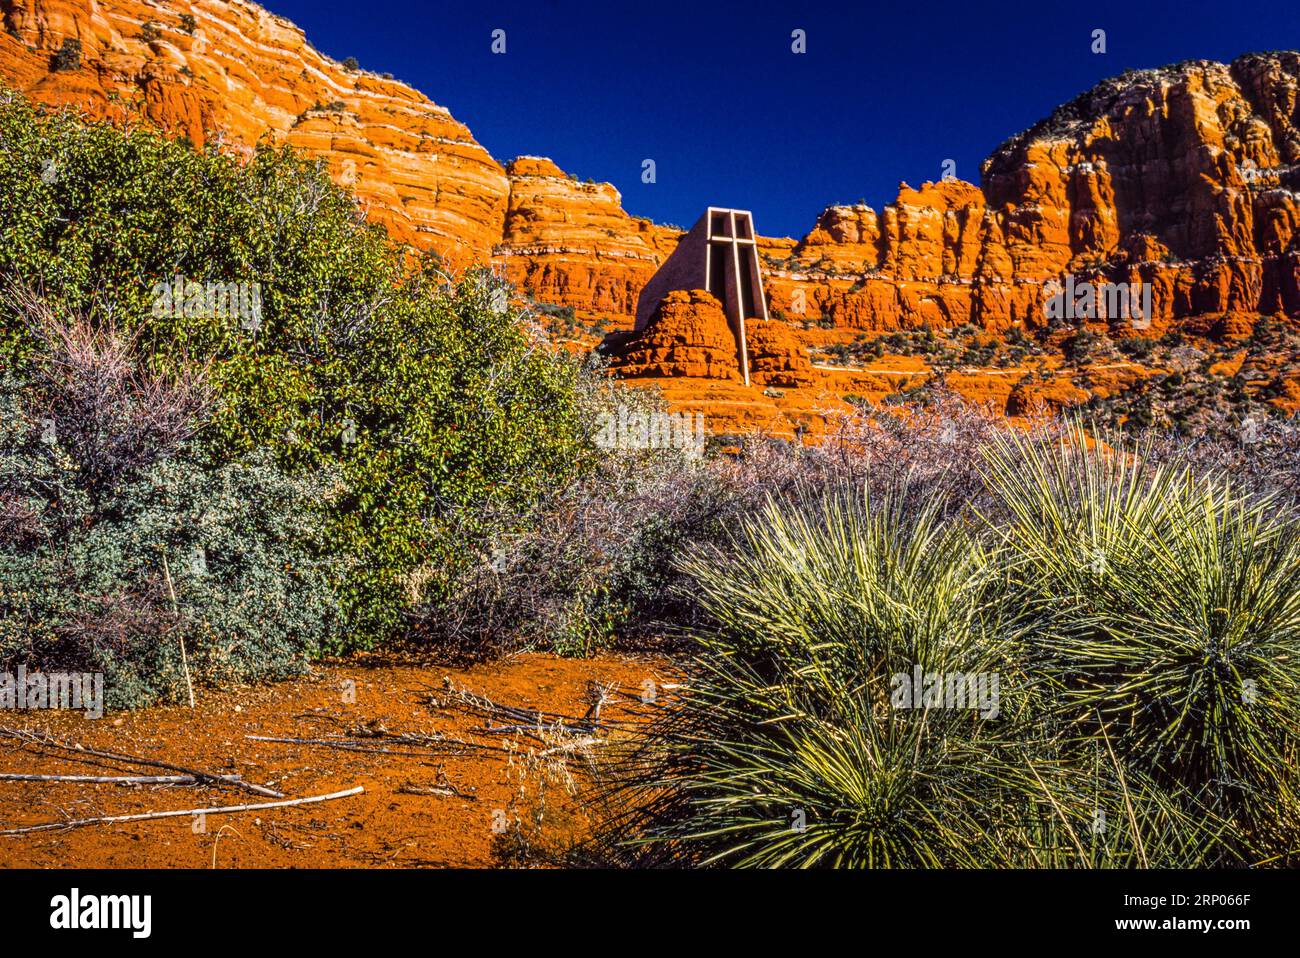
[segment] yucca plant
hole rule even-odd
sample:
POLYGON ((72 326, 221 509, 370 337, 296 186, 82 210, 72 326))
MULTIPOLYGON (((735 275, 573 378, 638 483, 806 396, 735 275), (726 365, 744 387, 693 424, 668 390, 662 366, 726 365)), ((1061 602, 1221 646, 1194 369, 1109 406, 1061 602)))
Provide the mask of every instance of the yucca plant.
POLYGON ((1227 478, 1199 478, 1186 469, 1149 464, 1142 448, 1093 444, 1081 428, 1064 441, 1041 444, 1009 432, 990 444, 987 475, 1009 518, 1001 527, 1012 586, 1021 596, 1022 622, 1034 637, 1028 656, 1032 673, 1053 692, 1055 714, 1080 740, 1095 740, 1105 731, 1121 760, 1170 792, 1193 793, 1255 835, 1290 817, 1295 806, 1294 756, 1300 730, 1300 543, 1296 523, 1267 500, 1248 500, 1236 494, 1227 478))
POLYGON ((1199 477, 1184 467, 1155 465, 1143 447, 1105 446, 1079 429, 1064 436, 1008 432, 990 439, 985 472, 993 505, 981 525, 961 515, 949 520, 905 490, 876 502, 843 490, 819 500, 805 494, 775 502, 743 525, 729 549, 695 550, 682 564, 709 619, 685 694, 663 707, 660 720, 617 765, 613 793, 620 800, 607 831, 643 862, 786 866, 1184 867, 1294 863, 1300 830, 1294 771, 1300 751, 1300 543, 1295 520, 1269 500, 1242 497, 1226 477, 1199 477), (897 681, 909 671, 998 675, 1000 699, 996 721, 927 697, 918 708, 899 708, 897 681))
POLYGON ((908 515, 903 495, 877 504, 843 489, 816 505, 775 502, 743 526, 732 549, 695 552, 684 563, 711 618, 686 693, 670 706, 647 740, 620 768, 619 791, 631 813, 613 818, 613 833, 634 841, 641 860, 760 866, 973 866, 1011 863, 1011 851, 988 837, 1010 830, 1026 808, 1017 769, 1023 747, 1015 735, 1028 711, 1029 692, 1015 670, 1014 644, 1001 630, 989 558, 965 525, 941 523, 931 504, 908 515), (996 676, 996 709, 899 707, 899 676, 909 677, 924 673, 996 676))
POLYGON ((1179 787, 1172 790, 1136 769, 1125 771, 1111 750, 1098 747, 1092 759, 1076 750, 1051 762, 1026 755, 1022 771, 1027 814, 1015 824, 1015 830, 998 837, 1011 851, 1016 867, 1151 868, 1197 868, 1240 863, 1225 852, 1225 836, 1234 833, 1233 824, 1215 813, 1197 793, 1179 787))
POLYGON ((996 595, 989 588, 994 569, 979 540, 964 525, 942 522, 937 501, 923 499, 917 507, 904 487, 874 502, 863 492, 841 487, 825 495, 799 490, 767 505, 743 525, 730 548, 696 549, 680 563, 715 626, 711 634, 734 646, 752 662, 796 669, 813 662, 855 678, 890 669, 890 675, 918 664, 928 668, 997 658, 999 646, 988 641, 989 621, 997 616, 996 595))

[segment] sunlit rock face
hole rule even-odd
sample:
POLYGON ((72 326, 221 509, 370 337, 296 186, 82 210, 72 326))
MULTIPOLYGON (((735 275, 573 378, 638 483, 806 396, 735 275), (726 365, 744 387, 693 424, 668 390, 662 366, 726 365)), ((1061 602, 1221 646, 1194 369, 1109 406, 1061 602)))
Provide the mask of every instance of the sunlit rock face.
MULTIPOLYGON (((799 241, 759 238, 769 303, 787 317, 827 319, 842 327, 872 331, 974 323, 992 331, 1041 322, 1045 281, 1104 268, 1113 278, 1152 283, 1157 330, 1196 315, 1300 313, 1300 54, 1282 52, 1246 55, 1229 64, 1195 61, 1109 79, 998 148, 982 166, 982 188, 956 179, 907 187, 878 211, 866 205, 827 207, 799 241)), ((617 325, 631 325, 640 291, 673 250, 682 232, 629 215, 612 185, 578 180, 543 157, 520 157, 503 168, 446 109, 399 81, 342 65, 318 53, 294 24, 243 0, 1 0, 0 75, 35 99, 113 118, 140 117, 201 145, 214 138, 242 150, 266 136, 322 157, 334 178, 353 187, 367 212, 405 243, 439 252, 453 267, 492 260, 539 301, 607 314, 617 325), (55 69, 56 55, 69 38, 81 44, 78 69, 55 69)))
POLYGON ((454 266, 487 259, 502 234, 510 186, 504 169, 447 110, 406 85, 371 72, 349 69, 317 52, 294 24, 244 0, 140 2, 123 0, 0 0, 5 33, 0 34, 0 75, 38 101, 79 108, 94 116, 145 119, 201 147, 213 138, 235 149, 249 150, 262 137, 289 143, 323 159, 334 179, 352 187, 369 215, 386 225, 397 239, 441 254, 454 266), (55 56, 68 38, 80 42, 80 68, 53 70, 55 56))

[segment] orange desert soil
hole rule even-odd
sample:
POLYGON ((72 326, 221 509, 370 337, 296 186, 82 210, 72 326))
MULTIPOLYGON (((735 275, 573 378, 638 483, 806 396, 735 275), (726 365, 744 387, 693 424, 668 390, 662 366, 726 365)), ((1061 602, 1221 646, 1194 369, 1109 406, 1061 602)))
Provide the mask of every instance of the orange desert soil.
MULTIPOLYGON (((225 692, 199 691, 197 708, 169 706, 88 719, 78 712, 0 712, 0 725, 75 742, 89 748, 127 753, 220 774, 234 774, 297 798, 365 786, 362 794, 322 803, 207 817, 201 825, 191 816, 0 836, 0 867, 26 867, 249 868, 396 867, 488 867, 503 863, 502 848, 518 847, 520 834, 534 847, 562 848, 591 826, 580 799, 588 780, 582 758, 539 762, 536 755, 561 741, 481 731, 504 722, 447 705, 449 684, 501 704, 581 718, 588 711, 593 684, 618 684, 600 712, 606 742, 645 713, 640 701, 649 681, 657 691, 674 682, 671 661, 655 657, 603 656, 583 661, 531 653, 469 668, 351 663, 320 667, 304 679, 225 692), (489 746, 462 754, 379 754, 249 740, 246 735, 307 739, 343 737, 362 728, 436 735, 489 746), (577 799, 563 787, 566 769, 576 785, 577 799)), ((60 783, 0 780, 0 829, 71 819, 275 801, 234 787, 60 783)), ((163 769, 129 768, 87 755, 59 754, 0 738, 0 772, 51 775, 166 775, 163 769)), ((401 752, 405 747, 379 737, 366 742, 401 752)))

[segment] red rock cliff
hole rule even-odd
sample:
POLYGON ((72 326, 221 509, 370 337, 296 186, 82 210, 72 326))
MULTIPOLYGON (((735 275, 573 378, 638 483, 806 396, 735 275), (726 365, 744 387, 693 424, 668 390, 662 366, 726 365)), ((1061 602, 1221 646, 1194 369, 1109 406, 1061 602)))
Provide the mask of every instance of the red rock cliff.
POLYGON ((0 75, 39 102, 74 106, 95 116, 143 118, 201 145, 213 137, 238 148, 249 148, 265 134, 325 159, 334 178, 351 186, 371 215, 385 223, 397 239, 442 253, 454 266, 487 258, 502 234, 510 185, 502 167, 447 110, 406 85, 371 72, 349 70, 315 50, 298 27, 246 0, 0 0, 0 75), (81 42, 80 68, 54 71, 52 58, 69 37, 81 42))

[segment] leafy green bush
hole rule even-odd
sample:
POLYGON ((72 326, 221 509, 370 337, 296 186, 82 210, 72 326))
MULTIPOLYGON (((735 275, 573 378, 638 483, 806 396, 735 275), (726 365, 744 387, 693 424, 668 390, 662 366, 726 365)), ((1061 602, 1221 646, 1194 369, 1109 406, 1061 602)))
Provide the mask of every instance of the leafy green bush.
MULTIPOLYGON (((59 313, 83 313, 95 321, 115 318, 160 369, 207 363, 218 406, 202 440, 205 454, 222 463, 264 448, 290 473, 335 472, 344 488, 319 507, 330 548, 346 567, 338 588, 348 624, 344 645, 371 646, 400 630, 413 601, 437 592, 445 576, 475 554, 474 511, 493 504, 518 506, 582 469, 590 456, 574 400, 581 376, 576 364, 539 347, 507 301, 507 288, 487 271, 470 272, 453 282, 429 258, 419 264, 361 216, 354 197, 331 184, 321 167, 285 150, 261 146, 246 163, 213 151, 197 152, 150 131, 83 123, 70 114, 42 115, 17 94, 2 92, 0 104, 0 284, 37 287, 59 313), (240 284, 257 292, 255 312, 188 308, 206 283, 240 284), (166 302, 179 274, 186 285, 166 302)), ((0 365, 19 363, 40 347, 19 315, 0 306, 0 365)))
POLYGON ((65 38, 59 50, 52 59, 51 66, 52 71, 59 72, 71 72, 80 69, 82 53, 82 45, 79 38, 65 38))
MULTIPOLYGON (((113 499, 113 511, 74 536, 44 535, 51 527, 37 526, 40 544, 21 548, 0 544, 0 576, 6 583, 0 598, 0 658, 9 666, 105 673, 106 700, 109 707, 134 707, 183 695, 182 648, 194 685, 218 685, 287 677, 298 672, 331 634, 334 602, 326 567, 302 547, 315 531, 304 521, 313 500, 323 492, 319 486, 289 478, 260 456, 250 461, 208 471, 188 462, 168 462, 154 467, 113 499)), ((61 523, 81 517, 61 514, 61 523)))
POLYGON ((1081 326, 1076 332, 1062 342, 1062 352, 1065 359, 1069 364, 1077 366, 1086 364, 1089 360, 1094 358, 1094 354, 1101 340, 1101 336, 1081 326))

